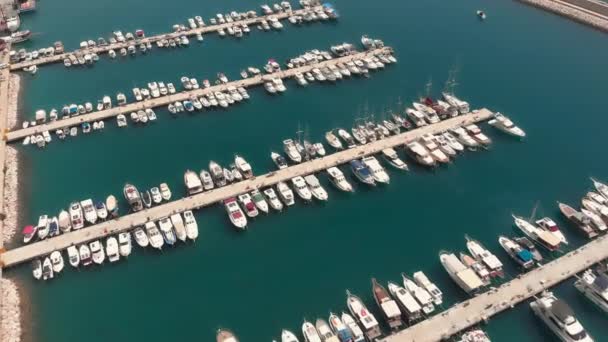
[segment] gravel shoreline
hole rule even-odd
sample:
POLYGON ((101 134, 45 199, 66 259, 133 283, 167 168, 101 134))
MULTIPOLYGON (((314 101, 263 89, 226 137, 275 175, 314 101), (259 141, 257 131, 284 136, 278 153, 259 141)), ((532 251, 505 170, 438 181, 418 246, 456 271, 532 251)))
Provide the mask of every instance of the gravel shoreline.
POLYGON ((517 0, 523 3, 555 13, 579 22, 585 24, 589 25, 597 29, 608 32, 608 20, 604 20, 592 15, 552 0, 517 0))

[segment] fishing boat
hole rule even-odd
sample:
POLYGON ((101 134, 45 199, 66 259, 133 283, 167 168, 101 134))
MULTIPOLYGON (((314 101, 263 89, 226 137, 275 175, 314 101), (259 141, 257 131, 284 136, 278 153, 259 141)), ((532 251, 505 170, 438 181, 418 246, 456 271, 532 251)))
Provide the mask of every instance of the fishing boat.
POLYGON ((491 276, 489 271, 487 267, 482 263, 466 253, 460 252, 459 257, 460 261, 467 267, 474 271, 475 273, 483 283, 485 285, 489 285, 491 282, 491 276))
POLYGON ((608 313, 608 274, 601 272, 595 272, 591 269, 587 269, 577 280, 573 286, 582 293, 593 303, 606 313, 608 313))
POLYGON ((514 241, 506 237, 501 235, 498 239, 499 244, 516 263, 525 269, 531 269, 534 265, 534 259, 532 253, 518 244, 514 241))
POLYGON ((352 136, 345 130, 343 129, 338 129, 338 133, 339 137, 343 139, 345 143, 348 148, 354 148, 356 145, 356 143, 352 136))
POLYGON ((565 236, 561 231, 558 226, 552 219, 548 217, 545 217, 535 221, 535 224, 541 229, 549 232, 559 238, 562 243, 567 245, 569 243, 568 242, 565 236))
POLYGON ((586 216, 582 213, 567 205, 563 203, 558 202, 558 206, 563 215, 569 220, 588 238, 594 238, 598 236, 598 234, 591 226, 591 222, 590 218, 586 216))
POLYGON ((296 163, 300 163, 302 161, 302 157, 300 153, 299 153, 293 140, 291 139, 287 139, 283 141, 284 149, 284 150, 287 155, 289 159, 296 163))
POLYGON ((325 133, 325 138, 329 145, 333 147, 335 149, 340 150, 344 148, 341 141, 338 138, 332 131, 329 131, 325 133))
POLYGON ((227 182, 224 176, 223 169, 219 164, 214 161, 210 161, 209 164, 209 170, 214 183, 219 187, 224 186, 228 183, 227 182))
POLYGON ((313 324, 305 320, 302 325, 302 333, 306 342, 322 342, 320 336, 319 336, 317 331, 313 324))
POLYGON ((67 248, 68 258, 68 260, 71 266, 74 267, 78 267, 80 262, 80 257, 78 249, 73 245, 72 245, 67 248))
POLYGON ((87 244, 83 244, 78 247, 80 262, 85 266, 89 266, 92 262, 92 258, 91 251, 88 245, 87 244))
POLYGON ((46 215, 41 215, 38 220, 37 227, 37 234, 39 239, 44 239, 48 236, 49 232, 49 223, 48 216, 46 215))
POLYGON ((407 144, 406 146, 406 150, 410 156, 420 164, 427 167, 432 167, 436 165, 435 159, 430 155, 428 150, 424 146, 418 142, 414 141, 407 144))
POLYGON ((467 248, 473 257, 478 261, 488 268, 492 277, 504 277, 503 266, 502 262, 479 242, 465 235, 466 244, 467 248))
POLYGON ((238 170, 243 176, 246 179, 252 178, 253 174, 252 169, 249 163, 242 157, 238 155, 235 155, 235 165, 238 170))
POLYGON ((369 312, 364 304, 359 297, 351 294, 349 290, 346 291, 347 297, 347 305, 351 313, 362 327, 364 333, 368 339, 368 340, 372 341, 382 335, 378 322, 374 316, 369 312))
POLYGON ((433 299, 433 303, 437 306, 442 305, 443 301, 443 294, 441 290, 432 282, 429 279, 422 271, 418 271, 413 274, 413 278, 417 285, 424 289, 431 295, 433 299))
POLYGON ((318 200, 323 201, 327 201, 328 197, 328 193, 326 191, 321 185, 318 179, 314 174, 311 174, 304 177, 304 178, 313 196, 318 200))
POLYGON ((37 226, 29 225, 28 225, 24 227, 22 231, 23 237, 23 242, 26 244, 30 242, 36 235, 38 229, 37 226))
POLYGON ((198 225, 196 220, 192 211, 188 210, 188 211, 183 212, 186 235, 189 239, 193 240, 197 240, 199 232, 198 231, 198 225))
POLYGON ((494 118, 487 123, 506 133, 523 139, 526 135, 524 131, 520 128, 514 125, 514 124, 509 118, 498 112, 494 114, 494 118))
POLYGON ((140 193, 134 185, 128 183, 124 185, 123 192, 125 198, 133 211, 135 212, 139 211, 143 209, 143 204, 142 199, 140 193))
POLYGON ((32 274, 34 278, 38 280, 42 278, 43 271, 42 270, 42 263, 39 259, 35 259, 32 263, 32 274))
POLYGON ((279 169, 283 169, 288 167, 288 165, 286 159, 278 153, 274 152, 271 152, 271 158, 277 167, 279 169))
POLYGON ((168 201, 171 199, 171 194, 172 196, 169 186, 166 184, 168 183, 161 183, 160 185, 160 189, 163 200, 168 201))
POLYGON ((243 230, 246 229, 247 223, 247 219, 245 215, 238 204, 236 198, 232 197, 224 200, 223 202, 227 212, 230 220, 233 225, 239 229, 243 230))
POLYGON ((390 178, 383 167, 382 167, 377 159, 373 156, 367 156, 362 159, 362 163, 369 169, 373 178, 376 183, 386 184, 390 183, 390 178))
POLYGON ((556 236, 550 233, 540 229, 536 227, 524 219, 518 216, 512 215, 514 219, 515 224, 525 235, 533 241, 537 243, 550 251, 554 251, 558 250, 561 242, 556 236))
POLYGON ((193 171, 189 170, 187 170, 184 175, 184 181, 186 188, 188 194, 191 195, 202 192, 203 190, 203 186, 201 180, 197 174, 193 171))
POLYGON ((389 147, 381 151, 384 158, 389 164, 397 169, 406 171, 409 170, 409 169, 406 163, 401 160, 394 149, 389 147))
POLYGON ((424 313, 428 315, 435 310, 433 297, 423 288, 419 286, 411 279, 402 272, 403 285, 404 289, 414 296, 414 297, 420 304, 424 313))
POLYGON ((342 322, 346 325, 352 334, 353 336, 353 342, 362 342, 366 341, 366 337, 361 328, 356 322, 354 318, 349 314, 342 311, 341 316, 342 322))
POLYGON ((347 341, 354 342, 354 337, 350 330, 342 321, 336 314, 330 312, 329 319, 328 319, 330 327, 339 340, 343 342, 347 341))
POLYGON ((216 342, 239 342, 237 338, 231 331, 224 329, 218 329, 217 333, 216 334, 216 342))
POLYGON ((533 258, 536 262, 540 262, 544 259, 542 255, 538 250, 532 241, 531 241, 526 237, 514 237, 511 239, 526 249, 532 254, 533 258))
POLYGON ((330 180, 334 186, 340 190, 347 192, 353 192, 354 190, 352 186, 346 179, 344 175, 341 170, 336 167, 330 167, 327 171, 328 175, 330 176, 330 180))
POLYGON ((67 211, 63 210, 59 213, 58 219, 58 223, 60 231, 64 233, 69 232, 71 229, 70 217, 67 211))
POLYGON ((145 228, 149 242, 152 247, 157 249, 161 249, 164 244, 164 239, 155 222, 154 221, 150 221, 145 223, 145 228))
POLYGON ((376 303, 382 312, 385 318, 387 323, 391 329, 397 329, 403 325, 404 323, 401 317, 401 312, 396 302, 390 296, 387 290, 381 285, 377 282, 375 278, 372 278, 372 292, 376 303))
POLYGON ((312 197, 312 194, 303 177, 299 176, 297 176, 291 179, 292 186, 293 185, 296 192, 300 197, 301 198, 306 201, 311 201, 312 197))
POLYGON ((529 304, 535 315, 541 319, 545 324, 561 341, 568 342, 591 342, 595 341, 589 335, 585 329, 578 320, 569 306, 563 301, 555 297, 552 292, 546 291, 529 304))
POLYGON ((170 217, 162 217, 158 222, 160 231, 162 235, 164 242, 169 245, 174 245, 176 241, 176 238, 175 233, 173 229, 173 226, 169 218, 170 217))
POLYGON ((440 251, 439 256, 440 261, 446 271, 456 284, 468 294, 474 294, 485 285, 482 281, 472 269, 466 266, 452 253, 444 251, 440 251))
POLYGON ((118 247, 120 256, 125 257, 126 257, 131 254, 132 249, 131 240, 131 236, 129 233, 123 232, 118 235, 118 247))
POLYGON ((53 279, 54 275, 52 264, 52 263, 49 257, 46 257, 43 262, 42 265, 42 279, 45 280, 53 279))
POLYGON ((280 182, 278 183, 277 184, 277 192, 281 200, 288 206, 294 205, 295 203, 295 199, 293 193, 293 192, 285 182, 280 182))
POLYGON ((268 188, 263 191, 264 195, 273 209, 277 211, 281 211, 283 208, 283 204, 279 198, 277 196, 273 188, 268 188))
POLYGON ((351 169, 354 174, 362 183, 370 185, 375 185, 375 180, 368 167, 360 161, 355 159, 350 162, 351 169))

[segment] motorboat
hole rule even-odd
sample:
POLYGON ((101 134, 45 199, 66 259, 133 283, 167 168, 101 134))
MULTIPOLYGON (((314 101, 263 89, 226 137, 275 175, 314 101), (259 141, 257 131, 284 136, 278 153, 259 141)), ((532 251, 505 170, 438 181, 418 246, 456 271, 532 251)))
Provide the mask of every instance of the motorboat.
POLYGON ((353 342, 362 342, 366 341, 366 336, 361 328, 356 322, 354 318, 349 314, 344 312, 342 312, 341 317, 342 322, 346 325, 352 334, 353 338, 353 342))
POLYGON ((283 141, 284 149, 284 150, 287 155, 289 159, 296 163, 300 163, 302 161, 302 157, 300 153, 299 153, 293 140, 291 139, 287 139, 283 141))
POLYGON ((173 225, 169 217, 162 217, 158 222, 160 231, 162 235, 164 242, 169 245, 174 245, 176 241, 176 237, 175 233, 173 229, 173 225))
POLYGON ((445 251, 440 251, 439 258, 442 265, 448 274, 456 284, 468 294, 474 294, 480 290, 484 285, 482 281, 472 269, 464 265, 453 253, 445 251))
POLYGON ((239 342, 236 336, 231 331, 224 329, 218 329, 217 333, 216 334, 216 342, 239 342))
POLYGON ((341 342, 338 338, 334 333, 326 321, 322 319, 317 319, 315 323, 315 326, 320 337, 322 342, 341 342))
POLYGON ((200 171, 200 179, 201 179, 204 190, 207 191, 212 190, 215 186, 213 179, 210 173, 206 170, 204 169, 200 171))
POLYGON ((489 269, 491 276, 496 277, 494 276, 504 277, 503 266, 502 262, 479 242, 465 235, 466 243, 467 248, 473 257, 489 269))
POLYGON ((605 232, 608 228, 605 222, 602 218, 601 216, 594 212, 586 209, 585 208, 581 208, 581 212, 590 219, 593 228, 600 232, 605 232))
POLYGON ((592 342, 594 341, 579 321, 570 307, 563 301, 554 296, 552 292, 544 291, 540 297, 530 303, 530 306, 535 315, 539 317, 546 325, 561 341, 568 342, 592 342))
POLYGON ((466 130, 471 136, 474 139, 480 144, 484 146, 487 146, 491 144, 491 139, 486 136, 486 135, 482 133, 478 126, 474 124, 470 124, 464 127, 466 130))
POLYGON ((469 112, 470 111, 470 107, 468 103, 459 99, 455 96, 452 94, 443 91, 442 95, 445 101, 452 106, 457 108, 458 110, 461 114, 465 114, 469 112))
POLYGON ((306 342, 322 342, 322 341, 316 329, 313 324, 305 320, 302 325, 302 333, 306 342))
POLYGON ((531 269, 534 265, 534 260, 533 256, 531 252, 524 248, 514 241, 502 235, 498 237, 498 241, 501 246, 514 261, 520 266, 525 269, 531 269))
POLYGON ((160 186, 160 190, 163 200, 168 201, 171 199, 171 194, 172 196, 169 186, 166 184, 168 183, 161 183, 160 186))
POLYGON ((271 152, 271 158, 277 167, 279 169, 283 169, 288 167, 287 161, 286 160, 283 156, 278 153, 274 152, 271 152))
POLYGON ((252 178, 253 174, 251 166, 244 158, 238 155, 235 155, 235 165, 238 170, 243 176, 246 179, 252 178))
POLYGON ((433 138, 433 139, 436 143, 439 149, 449 157, 454 157, 456 156, 458 151, 454 149, 451 145, 443 135, 436 135, 431 137, 433 138))
POLYGON ((90 249, 93 262, 96 264, 102 264, 105 259, 105 253, 103 247, 99 241, 95 240, 89 244, 90 249))
POLYGON ((84 217, 87 222, 91 224, 95 224, 96 223, 98 218, 96 210, 92 200, 91 199, 87 199, 80 202, 81 205, 84 213, 84 217))
POLYGON ((38 220, 37 227, 37 234, 39 239, 44 239, 48 236, 49 232, 49 222, 48 215, 41 215, 38 220))
POLYGON ((353 192, 354 190, 352 186, 345 177, 341 170, 336 167, 331 167, 327 169, 327 173, 328 173, 330 177, 330 181, 340 190, 347 192, 353 192))
POLYGON ((71 222, 70 217, 68 212, 64 210, 62 210, 59 214, 58 219, 58 223, 60 231, 64 233, 69 232, 71 229, 71 222))
POLYGON ((299 176, 297 176, 291 179, 292 186, 293 185, 296 192, 300 197, 301 198, 306 201, 311 201, 312 197, 312 194, 306 182, 303 177, 299 176))
POLYGON ((282 330, 281 337, 281 342, 299 342, 299 341, 295 335, 295 334, 288 330, 282 330))
POLYGON ((524 131, 520 128, 514 125, 514 124, 509 118, 498 112, 494 114, 494 118, 487 123, 506 133, 523 139, 526 135, 524 131))
POLYGON ((73 245, 72 245, 67 248, 68 258, 68 260, 71 266, 74 267, 78 267, 80 262, 80 255, 78 249, 73 245))
POLYGON ((148 237, 146 233, 142 227, 138 227, 134 229, 133 234, 134 239, 138 246, 142 247, 146 247, 149 245, 149 241, 148 237))
POLYGON ((52 265, 52 263, 49 257, 46 257, 43 262, 42 265, 42 279, 44 280, 48 280, 53 278, 54 277, 54 273, 52 265))
POLYGON ((230 220, 235 227, 242 230, 246 229, 247 223, 247 219, 245 215, 238 204, 236 198, 232 197, 224 200, 223 202, 226 210, 228 214, 230 220))
POLYGON ((449 157, 440 149, 438 144, 436 143, 433 135, 429 134, 423 134, 419 141, 428 151, 431 157, 437 161, 441 163, 449 163, 450 161, 449 157))
POLYGON ((184 223, 182 216, 178 213, 174 214, 173 213, 170 217, 177 239, 182 240, 180 241, 185 241, 187 237, 186 231, 184 223))
POLYGON ((92 258, 91 251, 88 245, 87 244, 83 244, 78 247, 80 263, 85 266, 89 266, 92 262, 92 258))
POLYGON ((375 278, 372 278, 372 292, 376 303, 378 307, 381 311, 384 316, 387 323, 392 330, 397 329, 401 327, 404 323, 401 317, 401 312, 395 300, 390 296, 388 291, 381 285, 377 282, 375 278))
POLYGON ((38 228, 37 226, 29 225, 28 225, 24 227, 22 231, 23 237, 23 242, 26 244, 30 242, 36 235, 38 228))
POLYGON ((554 251, 558 250, 561 243, 561 240, 554 235, 548 232, 538 228, 523 218, 513 215, 515 225, 529 238, 533 241, 537 243, 550 251, 554 251))
POLYGON ((596 272, 591 269, 588 269, 578 278, 574 285, 576 289, 582 293, 593 303, 606 313, 608 313, 608 275, 604 272, 596 272))
POLYGON ((348 148, 354 148, 356 145, 356 143, 354 139, 346 130, 342 129, 338 129, 338 135, 345 143, 348 148))
POLYGON ((566 204, 558 202, 558 206, 563 215, 569 220, 588 238, 594 238, 598 236, 598 233, 591 227, 592 223, 590 218, 566 204))
POLYGON ((223 169, 219 164, 213 161, 210 161, 209 166, 209 170, 214 183, 219 187, 224 186, 228 183, 227 182, 224 176, 223 169))
POLYGON ((591 178, 591 180, 595 188, 603 197, 608 199, 608 185, 593 178, 591 178))
POLYGON ((382 167, 377 159, 373 156, 367 156, 362 159, 362 163, 370 170, 371 174, 377 184, 378 183, 386 184, 390 183, 390 178, 383 167, 382 167))
POLYGON ((513 237, 512 240, 519 244, 521 246, 526 249, 532 254, 533 258, 536 262, 540 262, 543 261, 543 257, 536 247, 536 246, 531 240, 526 237, 513 237))
POLYGON ((111 236, 106 239, 106 253, 110 262, 114 262, 118 261, 120 257, 118 243, 117 239, 113 236, 111 236))
POLYGON ((329 324, 332 330, 341 342, 350 341, 354 341, 354 336, 350 330, 336 314, 330 312, 329 319, 329 324))
POLYGON ((559 238, 561 242, 562 243, 567 245, 569 243, 568 242, 565 236, 561 231, 558 225, 552 219, 548 217, 545 217, 535 221, 535 224, 541 229, 549 232, 559 238))
POLYGON ((250 195, 247 193, 245 193, 238 196, 238 200, 240 204, 244 209, 247 216, 251 218, 257 217, 259 215, 259 211, 252 199, 250 195))
POLYGON ((251 198, 257 208, 261 211, 265 213, 268 213, 269 209, 268 203, 267 203, 265 198, 262 194, 258 189, 256 189, 251 192, 251 198))
POLYGON ((413 122, 416 127, 421 127, 427 125, 424 114, 416 110, 409 108, 406 109, 406 114, 411 121, 413 122))
POLYGON ((491 281, 491 275, 487 267, 482 263, 466 253, 460 252, 459 257, 461 262, 467 267, 474 271, 475 273, 483 283, 485 285, 490 285, 491 281))
POLYGON ((480 143, 471 136, 464 128, 460 127, 456 127, 451 130, 451 132, 455 134, 455 138, 456 138, 458 142, 467 147, 473 149, 477 148, 480 144, 480 143))
POLYGON ((199 232, 198 231, 198 225, 193 213, 191 210, 187 210, 189 211, 184 211, 183 214, 185 229, 187 238, 191 239, 192 240, 196 240, 198 237, 199 232))
POLYGON ((288 206, 294 205, 295 201, 295 200, 293 192, 285 182, 280 182, 278 183, 277 184, 277 191, 278 195, 283 202, 288 206))
POLYGON ((134 185, 126 183, 123 189, 123 193, 125 198, 133 211, 135 212, 139 211, 143 209, 143 204, 142 199, 140 193, 134 185))
POLYGON ((410 293, 420 304, 424 313, 428 315, 435 310, 434 302, 434 298, 422 287, 418 286, 418 284, 403 273, 402 272, 403 285, 404 289, 410 293))
POLYGON ((388 284, 388 289, 392 296, 397 302, 402 312, 409 322, 411 322, 420 319, 422 316, 422 308, 410 292, 409 292, 404 288, 394 283, 390 282, 388 284))
POLYGON ((364 164, 360 161, 355 159, 350 162, 351 169, 354 174, 362 183, 370 185, 375 185, 375 180, 369 168, 364 164))
POLYGON ((352 135, 357 142, 362 145, 366 144, 367 142, 366 134, 358 127, 352 127, 351 129, 352 135))
POLYGON ((344 148, 341 141, 338 138, 332 131, 328 131, 325 135, 325 138, 329 145, 333 147, 335 149, 340 150, 344 148))
POLYGON ((102 201, 98 201, 95 205, 96 214, 99 219, 104 220, 108 217, 108 211, 104 202, 102 201))
POLYGON ((164 244, 164 239, 155 222, 154 221, 150 221, 145 223, 145 228, 149 242, 152 247, 157 249, 161 249, 164 244))
POLYGON ((406 171, 410 169, 408 167, 407 165, 404 161, 400 159, 397 153, 394 149, 389 147, 381 151, 384 158, 389 164, 397 169, 406 171))
POLYGON ((314 174, 311 174, 304 177, 304 178, 310 190, 310 191, 315 198, 321 201, 326 201, 328 198, 328 194, 324 188, 321 185, 318 179, 314 174))
POLYGON ((268 188, 263 191, 263 193, 271 207, 275 210, 280 211, 283 209, 283 204, 279 198, 277 196, 273 188, 268 188))
POLYGON ((441 136, 446 139, 445 140, 446 142, 454 151, 458 152, 462 152, 464 150, 464 146, 449 132, 444 132, 441 136))
POLYGON ((420 164, 427 167, 432 167, 436 165, 435 159, 430 155, 428 150, 420 143, 416 141, 412 141, 406 145, 406 150, 409 154, 413 158, 420 164))
POLYGON ((187 170, 184 175, 184 180, 187 191, 189 195, 191 195, 202 192, 203 190, 203 185, 200 178, 199 177, 194 171, 188 170, 187 170))
POLYGON ((150 193, 152 198, 153 203, 158 204, 162 202, 162 196, 159 188, 158 187, 154 187, 150 189, 150 193))
POLYGON ((413 278, 417 285, 424 289, 432 296, 434 305, 438 306, 442 305, 443 301, 443 294, 441 290, 432 282, 429 279, 422 271, 418 271, 413 274, 413 278))
POLYGON ((351 313, 355 318, 363 329, 363 331, 366 336, 371 342, 382 335, 378 322, 374 316, 369 312, 365 305, 360 298, 352 294, 347 289, 347 304, 348 308, 351 313))

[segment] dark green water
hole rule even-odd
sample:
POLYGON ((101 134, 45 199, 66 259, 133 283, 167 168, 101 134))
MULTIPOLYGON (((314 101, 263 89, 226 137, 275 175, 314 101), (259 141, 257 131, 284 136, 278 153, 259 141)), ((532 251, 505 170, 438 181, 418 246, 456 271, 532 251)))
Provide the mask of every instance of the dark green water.
MULTIPOLYGON (((302 90, 290 81, 286 95, 270 97, 261 89, 251 90, 252 100, 229 110, 173 117, 161 110, 155 124, 119 130, 111 122, 103 133, 80 136, 67 144, 55 142, 44 150, 22 148, 26 176, 23 215, 33 222, 41 212, 55 213, 74 200, 119 195, 125 181, 146 189, 166 180, 177 196, 183 191, 182 176, 185 169, 206 167, 210 159, 227 164, 236 152, 247 157, 258 174, 273 169, 268 152, 281 149, 281 140, 294 134, 299 124, 309 127, 310 136, 321 141, 324 131, 337 126, 347 127, 365 106, 376 113, 395 105, 399 97, 407 103, 421 93, 429 77, 434 81, 434 92, 439 93, 450 69, 459 68, 457 93, 475 106, 505 112, 527 131, 529 138, 522 144, 484 127, 495 143, 491 151, 467 153, 450 166, 432 173, 418 170, 406 175, 391 171, 391 185, 371 190, 358 186, 356 194, 348 196, 330 189, 330 201, 324 205, 298 205, 282 213, 256 219, 245 234, 234 232, 220 206, 197 212, 201 237, 195 244, 180 245, 162 252, 136 250, 129 260, 79 272, 69 269, 52 283, 33 282, 27 265, 5 272, 25 283, 31 314, 28 336, 39 341, 165 341, 169 340, 212 341, 217 327, 231 327, 243 341, 271 341, 284 327, 298 333, 303 318, 312 319, 345 309, 345 288, 359 295, 375 310, 370 289, 371 276, 385 282, 422 268, 444 291, 448 306, 464 298, 437 261, 439 249, 464 250, 464 232, 480 240, 502 257, 511 276, 517 272, 495 242, 499 234, 512 234, 510 213, 528 215, 537 200, 543 214, 558 217, 555 200, 576 204, 589 186, 588 176, 608 179, 608 157, 604 152, 608 47, 605 34, 512 1, 356 1, 335 1, 342 17, 337 24, 318 24, 277 33, 255 32, 241 41, 211 37, 184 50, 162 51, 123 60, 102 60, 92 68, 67 70, 62 66, 43 67, 33 79, 26 75, 23 117, 33 118, 34 110, 90 101, 157 80, 178 83, 180 75, 211 78, 220 70, 235 78, 245 65, 262 65, 270 56, 282 60, 305 51, 345 41, 357 42, 363 33, 379 37, 395 49, 400 62, 366 80, 356 79, 334 86, 314 85, 302 90), (475 10, 483 8, 489 17, 483 24, 476 19, 475 10)), ((167 31, 172 24, 201 13, 206 18, 219 11, 252 9, 260 4, 234 0, 203 3, 191 0, 166 2, 57 0, 40 2, 38 12, 24 17, 24 25, 38 33, 29 46, 42 48, 61 38, 68 48, 116 29, 129 30, 144 28, 148 34, 167 31)), ((546 341, 553 340, 524 304, 490 321, 486 328, 494 341, 546 341)), ((557 288, 557 294, 568 301, 597 341, 606 340, 606 317, 576 292, 569 280, 557 288)), ((559 218, 574 247, 584 242, 559 218)))

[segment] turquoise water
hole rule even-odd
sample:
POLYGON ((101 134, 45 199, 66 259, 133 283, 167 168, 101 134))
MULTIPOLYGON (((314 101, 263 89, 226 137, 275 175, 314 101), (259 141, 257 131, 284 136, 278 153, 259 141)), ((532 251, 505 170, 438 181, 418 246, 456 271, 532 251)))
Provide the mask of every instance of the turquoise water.
MULTIPOLYGON (((368 79, 355 79, 332 85, 314 85, 303 89, 288 81, 289 92, 281 96, 269 96, 261 89, 251 90, 252 100, 228 110, 173 117, 161 109, 157 123, 120 130, 109 124, 104 133, 81 136, 68 143, 55 142, 43 150, 23 148, 25 183, 23 216, 32 223, 40 213, 55 213, 74 200, 119 195, 125 181, 146 189, 164 181, 180 196, 184 169, 206 167, 210 159, 229 164, 235 152, 247 157, 258 174, 273 169, 268 152, 281 149, 281 141, 305 126, 314 140, 321 140, 326 129, 348 125, 367 108, 379 118, 382 111, 416 98, 430 78, 438 94, 450 70, 459 69, 457 93, 473 105, 507 113, 529 133, 523 144, 483 127, 495 142, 491 151, 468 153, 448 167, 430 173, 416 168, 407 175, 391 171, 391 186, 367 189, 358 185, 355 195, 345 195, 331 189, 325 176, 320 177, 331 193, 328 204, 297 205, 283 213, 256 219, 245 234, 233 231, 221 206, 199 210, 200 240, 161 252, 136 250, 127 262, 79 271, 68 270, 52 283, 33 282, 27 265, 5 272, 25 283, 29 318, 27 337, 38 341, 118 341, 213 340, 217 327, 231 327, 243 341, 272 341, 284 327, 298 333, 303 318, 312 319, 345 309, 345 288, 362 297, 374 311, 370 278, 398 281, 402 272, 425 271, 444 291, 448 306, 465 298, 437 262, 439 249, 463 250, 465 233, 479 239, 504 259, 509 275, 517 273, 496 242, 498 234, 512 234, 510 213, 528 214, 539 200, 539 214, 555 216, 564 227, 573 248, 584 241, 559 216, 555 200, 576 204, 589 186, 588 176, 608 179, 608 158, 603 150, 607 119, 603 108, 608 76, 605 34, 515 2, 470 0, 465 2, 385 0, 371 3, 358 0, 334 2, 342 17, 337 24, 319 23, 278 33, 255 32, 241 41, 211 37, 184 50, 156 51, 145 56, 112 61, 103 59, 92 68, 66 70, 60 65, 41 68, 35 77, 25 76, 23 117, 32 118, 35 110, 91 101, 156 80, 178 83, 180 75, 211 78, 220 70, 235 78, 246 65, 262 65, 270 56, 282 61, 304 51, 346 41, 357 42, 362 34, 379 37, 395 49, 400 62, 368 79), (488 15, 486 22, 478 22, 474 12, 481 7, 488 15)), ((42 48, 61 38, 70 49, 83 40, 109 34, 112 30, 144 28, 148 34, 167 31, 172 24, 201 13, 206 18, 219 11, 246 10, 258 5, 236 0, 203 3, 191 0, 155 3, 138 0, 89 2, 58 0, 40 2, 38 11, 23 18, 26 27, 38 33, 28 46, 42 48)), ((553 339, 524 304, 494 319, 485 327, 494 341, 543 341, 553 339)), ((557 288, 557 294, 567 300, 596 340, 606 339, 605 316, 585 300, 568 281, 557 288)))

